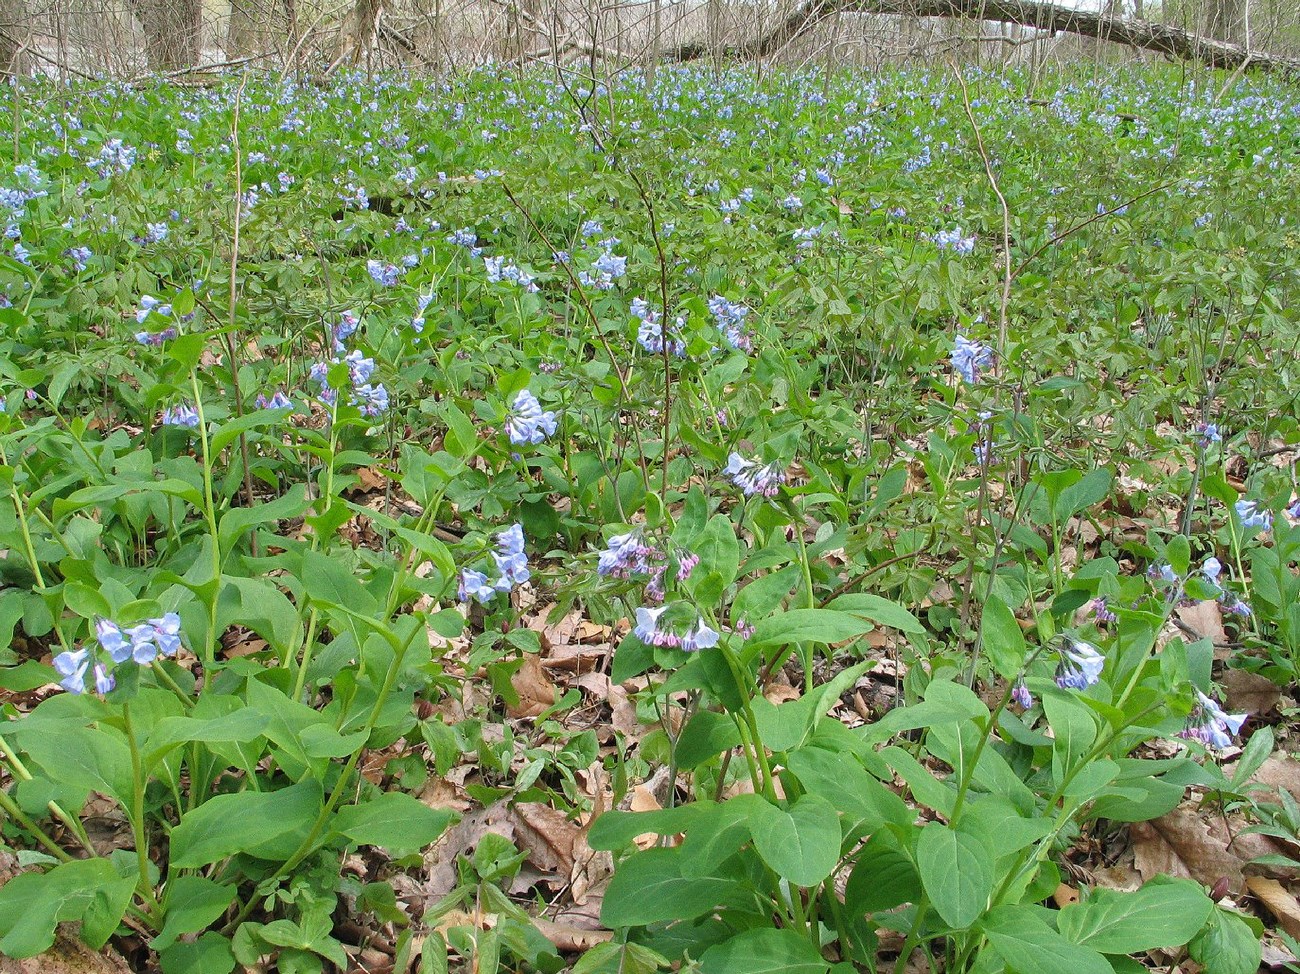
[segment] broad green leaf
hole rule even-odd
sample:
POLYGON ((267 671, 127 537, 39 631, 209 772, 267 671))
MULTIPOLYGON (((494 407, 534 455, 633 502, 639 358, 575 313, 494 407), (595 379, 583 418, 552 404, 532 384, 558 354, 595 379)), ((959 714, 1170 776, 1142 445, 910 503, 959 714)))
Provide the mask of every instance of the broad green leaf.
POLYGON ((822 796, 806 793, 785 810, 767 802, 756 806, 750 821, 750 828, 756 850, 769 867, 794 885, 812 887, 829 876, 838 862, 841 842, 841 831, 835 807, 822 796))
POLYGON ((770 928, 749 929, 720 944, 716 944, 705 951, 700 960, 701 974, 826 974, 830 969, 830 965, 808 939, 791 930, 770 928))
POLYGON ((1261 962, 1261 947, 1259 939, 1244 919, 1232 912, 1215 907, 1205 929, 1190 942, 1188 947, 1191 957, 1200 964, 1208 974, 1253 974, 1259 969, 1261 962))
POLYGON ((845 828, 860 827, 871 833, 888 824, 908 828, 917 815, 900 797, 867 771, 856 758, 849 754, 830 751, 820 747, 803 747, 789 753, 786 760, 787 768, 796 776, 806 792, 817 794, 831 802, 845 816, 845 828))
POLYGON ((242 852, 260 859, 286 860, 306 837, 321 808, 322 790, 319 782, 309 779, 275 792, 247 792, 214 796, 195 809, 185 814, 171 833, 170 860, 172 868, 198 868, 242 852))
POLYGON ((143 766, 149 770, 172 749, 185 743, 244 743, 254 740, 262 733, 268 722, 266 716, 250 710, 244 709, 220 717, 201 719, 179 716, 165 718, 156 725, 143 748, 143 766))
POLYGON ((922 885, 939 915, 950 927, 968 928, 987 908, 994 884, 993 853, 986 842, 976 836, 932 821, 922 829, 917 841, 916 858, 922 885))
POLYGON ((206 877, 181 875, 168 883, 165 902, 166 908, 164 927, 150 945, 154 950, 162 951, 174 943, 179 936, 204 930, 223 915, 235 898, 237 890, 234 886, 220 884, 206 877))
POLYGON ((418 851, 434 841, 443 833, 454 817, 450 810, 430 808, 404 792, 386 792, 376 798, 343 808, 336 814, 332 827, 335 833, 346 837, 354 844, 384 847, 391 854, 399 857, 418 851))
POLYGON ((1100 888, 1095 889, 1087 900, 1070 905, 1059 912, 1058 927, 1061 934, 1073 942, 1088 946, 1103 953, 1130 954, 1162 947, 1180 947, 1188 943, 1204 926, 1213 908, 1213 903, 1199 886, 1188 881, 1149 884, 1134 892, 1122 892, 1100 888))
POLYGON ((1008 905, 994 908, 981 920, 980 928, 1009 969, 1021 974, 1114 974, 1112 967, 1102 955, 1095 950, 1072 943, 1055 931, 1030 907, 1023 905, 1008 905))
POLYGON ((289 411, 285 409, 258 409, 242 416, 233 417, 225 422, 218 428, 212 431, 209 449, 214 456, 232 444, 241 436, 262 428, 279 425, 285 421, 289 411))
POLYGON ((694 541, 692 547, 700 560, 687 583, 692 596, 700 604, 705 605, 714 603, 736 578, 741 553, 735 527, 727 515, 717 514, 709 520, 703 531, 694 541))
POLYGON ((232 507, 223 512, 218 523, 218 535, 223 555, 229 552, 235 541, 247 530, 259 525, 302 516, 310 506, 305 485, 297 483, 281 496, 265 503, 259 503, 251 507, 232 507))
POLYGON ((606 927, 617 928, 693 918, 745 897, 740 884, 727 879, 683 875, 681 848, 652 848, 637 853, 620 864, 606 890, 601 911, 601 921, 606 927))
POLYGON ((160 953, 159 959, 162 974, 229 974, 236 967, 236 960, 232 951, 230 940, 216 932, 206 932, 193 943, 174 943, 160 953))
POLYGON ((45 873, 35 871, 19 874, 0 887, 0 953, 11 958, 33 957, 44 952, 53 944, 57 923, 83 920, 83 939, 98 950, 117 928, 130 900, 135 883, 132 878, 120 876, 109 861, 101 858, 75 861, 59 865, 45 873))
POLYGON ((997 595, 990 595, 983 608, 981 633, 983 650, 997 673, 1006 680, 1014 680, 1023 670, 1027 650, 1023 634, 1010 608, 997 595))
POLYGON ((920 877, 912 861, 899 847, 896 839, 889 832, 882 832, 872 837, 859 855, 845 889, 845 907, 855 914, 875 912, 892 909, 905 903, 918 902, 922 894, 920 877))
POLYGON ((638 812, 608 811, 596 818, 588 833, 588 843, 594 850, 615 851, 627 846, 635 837, 645 834, 674 835, 687 830, 704 813, 713 806, 713 802, 700 801, 661 810, 638 812))
POLYGON ((770 804, 763 797, 753 794, 741 794, 725 802, 709 806, 696 817, 681 844, 682 854, 682 871, 684 875, 706 876, 751 839, 751 822, 758 806, 770 804))
POLYGON ((895 602, 870 593, 855 593, 838 597, 826 605, 827 609, 846 611, 866 618, 881 626, 895 629, 913 635, 925 635, 926 630, 923 624, 907 609, 895 602))
POLYGON ((36 732, 24 735, 21 746, 53 781, 74 788, 98 791, 126 803, 132 794, 130 750, 123 736, 113 729, 80 727, 69 722, 58 728, 57 733, 36 732))
POLYGON ((745 644, 746 655, 751 655, 759 650, 773 646, 783 646, 795 643, 812 642, 829 644, 842 642, 864 634, 873 628, 871 623, 852 613, 828 609, 796 609, 770 616, 756 624, 754 633, 745 644))
POLYGON ((713 711, 701 710, 694 714, 678 738, 675 753, 679 768, 690 770, 723 752, 739 746, 741 739, 735 722, 730 716, 713 711))

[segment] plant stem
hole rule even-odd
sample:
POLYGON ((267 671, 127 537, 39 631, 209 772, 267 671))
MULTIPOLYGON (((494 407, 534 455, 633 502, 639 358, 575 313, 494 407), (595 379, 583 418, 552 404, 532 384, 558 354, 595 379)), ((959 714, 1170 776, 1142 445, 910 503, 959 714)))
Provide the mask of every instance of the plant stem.
POLYGON ((152 888, 148 842, 144 818, 144 798, 145 784, 138 742, 134 733, 129 702, 124 702, 122 707, 123 723, 131 758, 132 770, 132 808, 129 816, 133 834, 139 873, 137 892, 146 904, 149 917, 156 917, 160 908, 152 888))

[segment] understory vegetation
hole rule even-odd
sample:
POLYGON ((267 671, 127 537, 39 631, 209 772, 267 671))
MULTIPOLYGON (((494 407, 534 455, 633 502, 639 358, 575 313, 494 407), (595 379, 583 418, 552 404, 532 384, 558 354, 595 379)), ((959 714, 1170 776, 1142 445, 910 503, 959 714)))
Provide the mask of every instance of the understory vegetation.
POLYGON ((211 88, 9 84, 12 164, 0 180, 0 548, 2 838, 0 954, 29 958, 70 937, 120 953, 136 971, 465 971, 1133 974, 1146 968, 1236 974, 1296 961, 1295 689, 1300 658, 1300 505, 1296 495, 1300 92, 1277 81, 1079 68, 1041 79, 968 67, 865 76, 674 68, 605 82, 574 72, 481 71, 446 80, 336 75, 324 87, 237 76, 211 88))

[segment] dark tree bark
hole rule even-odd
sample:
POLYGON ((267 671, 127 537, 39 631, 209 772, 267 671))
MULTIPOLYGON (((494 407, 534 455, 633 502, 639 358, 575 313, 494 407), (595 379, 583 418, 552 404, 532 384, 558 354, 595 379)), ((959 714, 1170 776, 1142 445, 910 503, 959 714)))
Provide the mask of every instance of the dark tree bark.
POLYGON ((25 74, 30 68, 29 59, 23 51, 30 23, 24 0, 0 0, 0 70, 15 74, 25 74))
POLYGON ((177 71, 197 65, 201 54, 201 28, 202 0, 133 0, 132 7, 145 33, 145 51, 150 70, 158 72, 177 71))
MULTIPOLYGON (((728 48, 725 55, 736 57, 765 57, 774 54, 838 11, 920 17, 948 17, 999 21, 1055 32, 1067 32, 1229 69, 1239 68, 1277 72, 1300 78, 1300 59, 1251 51, 1229 41, 1208 37, 1172 26, 1139 20, 1115 19, 1104 13, 1068 8, 1037 0, 804 0, 776 28, 745 43, 728 48)), ((669 59, 682 61, 698 59, 710 55, 707 44, 690 43, 666 54, 669 59)))
POLYGON ((231 0, 230 17, 226 33, 225 50, 228 57, 238 57, 252 53, 256 40, 260 12, 258 6, 251 0, 231 0))

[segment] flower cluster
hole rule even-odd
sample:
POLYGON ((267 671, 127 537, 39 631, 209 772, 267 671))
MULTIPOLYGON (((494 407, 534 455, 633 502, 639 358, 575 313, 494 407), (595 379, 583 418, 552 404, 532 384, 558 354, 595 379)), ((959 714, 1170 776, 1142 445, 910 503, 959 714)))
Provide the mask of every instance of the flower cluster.
POLYGON ((752 350, 752 339, 744 329, 744 322, 750 310, 745 304, 731 302, 724 297, 715 295, 708 302, 709 309, 712 314, 726 344, 739 351, 748 352, 752 350))
POLYGON ((516 394, 511 403, 511 412, 504 423, 510 442, 516 445, 529 444, 536 445, 542 443, 546 437, 554 434, 556 430, 556 415, 554 411, 543 411, 537 398, 526 388, 516 394))
POLYGON ((536 292, 538 288, 534 281, 533 276, 524 271, 513 262, 499 256, 484 258, 487 279, 489 283, 500 283, 504 281, 518 286, 530 292, 536 292))
POLYGON ((277 390, 269 399, 263 394, 259 393, 255 400, 255 406, 260 409, 267 409, 294 408, 294 404, 283 391, 277 390))
POLYGON ((673 607, 669 605, 653 609, 639 607, 636 611, 636 623, 632 633, 646 645, 681 649, 687 652, 693 652, 716 646, 720 637, 719 632, 710 628, 702 618, 681 634, 666 628, 660 628, 660 618, 673 607))
POLYGON ((1056 646, 1059 659, 1055 675, 1056 684, 1063 689, 1082 690, 1098 682, 1106 661, 1105 656, 1092 644, 1069 635, 1063 635, 1056 646))
MULTIPOLYGON (((644 350, 651 354, 662 355, 665 350, 665 342, 669 352, 679 358, 684 357, 686 352, 685 342, 674 334, 670 334, 666 339, 657 311, 653 310, 643 298, 638 297, 632 301, 630 310, 633 316, 639 319, 640 323, 637 334, 637 341, 644 350)), ((678 331, 685 327, 685 319, 680 316, 675 320, 678 331)))
POLYGON ((98 154, 88 162, 88 166, 102 179, 126 173, 133 167, 136 157, 136 149, 123 143, 121 139, 114 138, 104 143, 98 154))
POLYGON ((771 497, 776 495, 780 486, 786 482, 786 474, 778 461, 764 465, 755 460, 747 460, 734 451, 729 457, 728 464, 723 473, 747 496, 756 496, 771 497))
POLYGON ((97 619, 95 623, 95 639, 101 651, 107 654, 107 661, 87 647, 62 652, 53 659, 53 666, 61 677, 60 684, 67 691, 76 694, 85 693, 87 671, 92 673, 96 692, 102 695, 112 690, 116 682, 113 669, 129 660, 143 666, 152 664, 158 657, 175 657, 181 646, 179 614, 167 614, 124 629, 109 619, 97 619))
POLYGON ((652 574, 657 567, 654 563, 663 559, 663 552, 647 543, 638 530, 628 533, 611 537, 607 543, 607 549, 599 554, 597 570, 599 575, 626 579, 635 574, 652 574))
POLYGON ((589 287, 599 290, 609 290, 613 288, 615 280, 626 275, 627 258, 613 254, 612 247, 617 241, 615 237, 605 242, 606 246, 602 253, 595 261, 591 269, 581 271, 578 276, 579 282, 585 287, 589 287))
POLYGON ((1215 556, 1209 556, 1202 565, 1201 573, 1211 586, 1218 591, 1218 600, 1223 606, 1226 612, 1240 616, 1247 617, 1251 615, 1251 608, 1237 594, 1223 587, 1219 580, 1223 570, 1221 562, 1215 556))
POLYGON ((199 416, 195 408, 185 403, 180 403, 173 407, 169 407, 162 412, 160 419, 161 426, 177 426, 191 428, 196 428, 199 423, 199 416))
POLYGON ((429 292, 422 293, 417 296, 417 312, 412 318, 410 324, 412 329, 417 335, 423 332, 425 325, 425 313, 435 294, 431 289, 429 292))
POLYGON ((1259 528, 1264 531, 1271 530, 1272 516, 1268 510, 1262 509, 1257 501, 1242 499, 1235 503, 1235 512, 1240 521, 1243 528, 1259 528))
POLYGON ((517 523, 499 533, 496 537, 496 550, 492 552, 498 576, 493 581, 483 572, 473 569, 464 569, 461 574, 458 597, 463 603, 475 599, 485 606, 498 592, 506 593, 516 586, 529 580, 531 573, 529 568, 522 525, 517 523))
POLYGON ((397 283, 402 269, 391 263, 371 259, 367 261, 366 268, 369 275, 375 283, 383 287, 394 287, 397 283))
POLYGON ((950 358, 952 366, 968 384, 975 384, 979 381, 980 370, 989 368, 992 364, 993 354, 991 349, 980 343, 969 340, 963 334, 957 334, 950 358))
POLYGON ((337 400, 337 391, 330 385, 329 374, 332 365, 343 363, 347 365, 349 380, 352 386, 351 404, 357 407, 363 416, 374 418, 380 415, 389 409, 389 395, 383 383, 371 384, 370 380, 375 368, 374 360, 366 356, 359 350, 354 350, 340 359, 336 357, 329 362, 316 362, 309 371, 309 378, 320 386, 319 399, 328 405, 333 405, 337 400))
POLYGON ((1177 735, 1183 739, 1196 740, 1208 747, 1221 750, 1232 745, 1231 736, 1237 734, 1247 718, 1247 714, 1228 715, 1215 700, 1196 690, 1197 705, 1189 716, 1186 727, 1177 735))
POLYGON ((930 236, 929 238, 939 250, 951 250, 960 255, 967 255, 973 252, 977 238, 973 235, 967 237, 963 237, 961 227, 957 227, 951 230, 941 230, 930 236))

